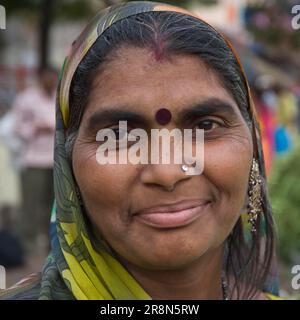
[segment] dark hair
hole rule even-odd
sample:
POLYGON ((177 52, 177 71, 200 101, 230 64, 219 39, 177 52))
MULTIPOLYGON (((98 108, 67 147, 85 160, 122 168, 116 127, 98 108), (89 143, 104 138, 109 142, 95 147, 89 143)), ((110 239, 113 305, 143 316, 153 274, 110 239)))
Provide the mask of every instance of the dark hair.
MULTIPOLYGON (((134 15, 116 22, 99 37, 79 65, 72 80, 70 91, 70 114, 67 132, 66 149, 68 154, 71 155, 72 149, 88 98, 93 78, 103 63, 113 58, 116 50, 125 45, 152 49, 157 53, 170 54, 189 54, 196 55, 212 69, 219 77, 224 88, 232 95, 240 109, 243 116, 252 132, 252 117, 249 106, 249 100, 246 82, 236 58, 224 39, 211 27, 197 18, 176 12, 148 12, 134 15)), ((264 290, 266 279, 269 274, 274 253, 274 240, 272 215, 267 196, 265 183, 264 181, 262 198, 263 212, 257 220, 257 231, 250 240, 246 240, 242 220, 239 219, 227 240, 225 259, 225 266, 228 280, 237 291, 239 298, 251 298, 260 290, 264 290)))

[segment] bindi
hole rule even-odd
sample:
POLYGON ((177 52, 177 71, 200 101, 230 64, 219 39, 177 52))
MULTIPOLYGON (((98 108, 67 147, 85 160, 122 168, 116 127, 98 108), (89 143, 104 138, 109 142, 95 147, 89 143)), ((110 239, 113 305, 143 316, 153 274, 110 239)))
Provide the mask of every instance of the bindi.
POLYGON ((160 108, 156 113, 155 118, 158 124, 160 125, 164 125, 168 124, 171 120, 172 119, 172 115, 170 111, 169 110, 165 108, 160 108))

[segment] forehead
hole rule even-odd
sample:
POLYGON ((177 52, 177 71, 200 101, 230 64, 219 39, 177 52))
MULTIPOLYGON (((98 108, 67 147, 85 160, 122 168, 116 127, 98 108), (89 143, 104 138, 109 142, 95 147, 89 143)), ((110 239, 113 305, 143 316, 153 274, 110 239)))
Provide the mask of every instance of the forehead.
POLYGON ((232 96, 223 86, 219 77, 209 66, 194 55, 176 54, 165 56, 163 59, 157 60, 153 52, 149 49, 128 47, 123 47, 114 54, 113 58, 104 64, 96 75, 94 79, 89 97, 89 108, 88 113, 102 108, 100 106, 114 106, 127 105, 135 111, 146 113, 153 112, 156 108, 166 107, 174 112, 201 100, 213 97, 221 99, 230 103, 238 110, 238 108, 232 96))

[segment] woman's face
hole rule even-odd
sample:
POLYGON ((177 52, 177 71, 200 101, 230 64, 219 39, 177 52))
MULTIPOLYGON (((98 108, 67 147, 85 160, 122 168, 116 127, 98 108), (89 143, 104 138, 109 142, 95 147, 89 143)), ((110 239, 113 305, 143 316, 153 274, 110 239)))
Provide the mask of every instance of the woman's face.
POLYGON ((174 55, 157 60, 150 50, 123 46, 118 52, 117 56, 105 64, 105 68, 99 72, 93 82, 87 106, 84 113, 73 151, 73 169, 89 217, 96 229, 122 259, 142 268, 164 270, 180 268, 188 265, 210 251, 220 247, 235 225, 246 202, 246 196, 253 151, 251 134, 233 98, 223 87, 217 75, 194 55, 174 55), (185 175, 179 164, 113 164, 101 165, 97 162, 96 152, 100 142, 95 140, 99 129, 118 127, 118 120, 127 120, 128 129, 141 128, 148 132, 154 128, 204 129, 204 172, 200 175, 185 175), (161 108, 167 108, 172 114, 172 119, 166 126, 160 126, 155 119, 155 114, 161 108), (132 114, 129 118, 123 112, 132 114))

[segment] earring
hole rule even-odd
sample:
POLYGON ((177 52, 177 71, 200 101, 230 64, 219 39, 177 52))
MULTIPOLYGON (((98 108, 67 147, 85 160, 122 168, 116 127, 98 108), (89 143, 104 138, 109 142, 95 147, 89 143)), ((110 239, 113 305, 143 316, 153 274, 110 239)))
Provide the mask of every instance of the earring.
POLYGON ((249 186, 248 191, 249 201, 247 207, 248 213, 248 217, 249 217, 248 221, 251 225, 251 232, 254 233, 256 232, 256 221, 258 217, 258 215, 262 210, 261 188, 262 181, 261 177, 259 173, 259 169, 258 162, 253 157, 249 181, 249 186))

